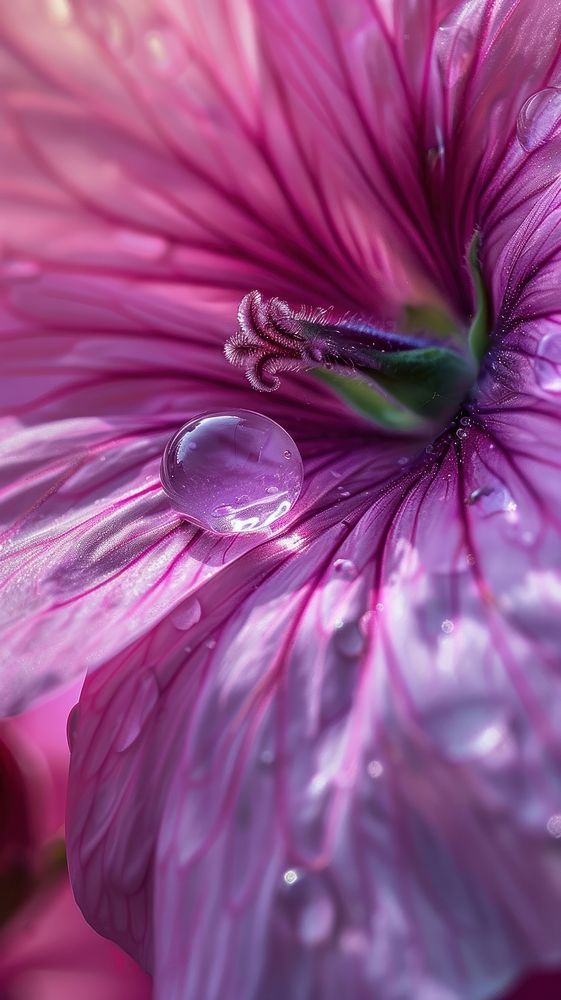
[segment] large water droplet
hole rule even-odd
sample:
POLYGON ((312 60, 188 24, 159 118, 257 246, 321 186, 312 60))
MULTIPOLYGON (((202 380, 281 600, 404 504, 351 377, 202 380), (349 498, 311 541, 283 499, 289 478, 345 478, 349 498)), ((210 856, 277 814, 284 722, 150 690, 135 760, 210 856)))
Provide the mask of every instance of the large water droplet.
POLYGON ((561 393, 561 330, 547 333, 542 339, 538 348, 535 369, 536 379, 541 388, 548 392, 555 393, 561 393))
POLYGON ((239 410, 198 416, 182 427, 169 441, 164 452, 160 473, 162 485, 174 508, 187 519, 200 527, 221 534, 262 531, 267 529, 292 509, 299 496, 303 480, 303 464, 296 444, 284 429, 270 418, 248 410, 239 410), (290 450, 290 460, 284 456, 290 450))
POLYGON ((531 151, 548 141, 554 134, 561 123, 561 88, 548 87, 530 96, 520 110, 517 121, 517 134, 519 142, 526 151, 531 151))

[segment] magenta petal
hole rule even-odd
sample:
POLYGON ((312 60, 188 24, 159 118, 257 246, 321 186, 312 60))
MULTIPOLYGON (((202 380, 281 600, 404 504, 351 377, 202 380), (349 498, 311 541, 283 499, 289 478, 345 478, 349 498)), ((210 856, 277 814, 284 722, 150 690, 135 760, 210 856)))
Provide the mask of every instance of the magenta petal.
POLYGON ((377 475, 384 492, 373 508, 356 515, 364 481, 357 471, 346 480, 355 508, 341 520, 345 499, 308 518, 288 536, 261 545, 199 588, 177 620, 170 614, 146 638, 85 681, 72 767, 69 823, 71 873, 80 904, 99 931, 114 938, 156 974, 157 996, 213 1000, 234 984, 236 998, 277 998, 318 993, 322 1000, 337 997, 346 982, 353 996, 401 998, 414 980, 420 1000, 440 989, 455 997, 483 998, 499 991, 524 966, 560 958, 555 918, 561 890, 561 862, 555 848, 561 785, 557 764, 559 679, 551 658, 561 601, 547 562, 559 560, 559 538, 537 534, 530 545, 521 533, 532 525, 532 498, 504 463, 501 484, 469 502, 481 481, 482 459, 494 441, 470 426, 460 469, 452 442, 443 460, 444 480, 414 465, 392 484, 381 466, 377 475), (533 572, 531 591, 517 582, 533 572), (537 892, 540 908, 526 905, 537 892))

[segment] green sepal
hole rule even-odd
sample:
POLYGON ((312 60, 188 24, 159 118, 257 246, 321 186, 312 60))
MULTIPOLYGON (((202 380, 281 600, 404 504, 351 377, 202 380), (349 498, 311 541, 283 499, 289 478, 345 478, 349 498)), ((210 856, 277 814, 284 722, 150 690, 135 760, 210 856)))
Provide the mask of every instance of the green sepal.
POLYGON ((476 310, 468 334, 468 343, 473 355, 479 363, 482 359, 488 347, 490 312, 488 298, 482 278, 479 262, 480 234, 476 231, 471 241, 468 253, 468 264, 475 294, 476 310))
POLYGON ((348 376, 322 369, 314 369, 314 374, 329 385, 355 409, 381 427, 406 433, 416 432, 423 433, 436 426, 444 425, 457 409, 473 384, 477 371, 476 365, 471 357, 443 347, 432 346, 408 351, 372 353, 373 368, 360 368, 360 377, 348 376))

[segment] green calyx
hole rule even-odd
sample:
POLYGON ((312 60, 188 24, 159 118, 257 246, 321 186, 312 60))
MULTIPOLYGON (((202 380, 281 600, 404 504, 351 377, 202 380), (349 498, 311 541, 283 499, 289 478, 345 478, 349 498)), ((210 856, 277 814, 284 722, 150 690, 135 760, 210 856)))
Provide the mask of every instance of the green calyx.
POLYGON ((352 374, 315 367, 313 375, 329 386, 355 410, 381 428, 421 436, 439 433, 456 414, 475 383, 488 340, 489 308, 478 260, 479 236, 477 232, 470 244, 467 259, 474 290, 475 314, 466 335, 445 311, 432 307, 408 307, 405 312, 403 326, 407 332, 401 338, 400 349, 410 333, 411 348, 394 350, 389 343, 384 349, 373 349, 369 352, 370 360, 366 366, 363 351, 360 363, 352 374))

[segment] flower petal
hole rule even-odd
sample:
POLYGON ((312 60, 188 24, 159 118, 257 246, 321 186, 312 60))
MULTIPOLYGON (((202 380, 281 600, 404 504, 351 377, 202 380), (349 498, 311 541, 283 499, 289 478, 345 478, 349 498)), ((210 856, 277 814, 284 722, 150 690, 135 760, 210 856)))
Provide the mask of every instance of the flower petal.
POLYGON ((527 543, 522 535, 533 526, 533 497, 500 458, 501 483, 518 498, 515 512, 506 493, 487 493, 468 504, 493 439, 473 426, 464 438, 444 439, 438 465, 425 460, 400 467, 395 454, 390 476, 372 447, 370 468, 348 476, 349 501, 335 493, 319 515, 310 510, 286 537, 265 543, 197 589, 198 614, 187 632, 167 617, 146 638, 85 681, 71 770, 70 864, 78 900, 97 929, 116 940, 155 972, 157 997, 214 1000, 232 983, 239 1000, 317 994, 329 1000, 347 984, 354 996, 402 998, 415 980, 419 1000, 437 995, 481 1000, 499 991, 527 965, 560 960, 555 921, 561 890, 561 858, 555 849, 561 789, 555 626, 561 607, 561 594, 551 570, 561 557, 559 533, 551 530, 527 543), (539 910, 526 904, 538 892, 539 910))

